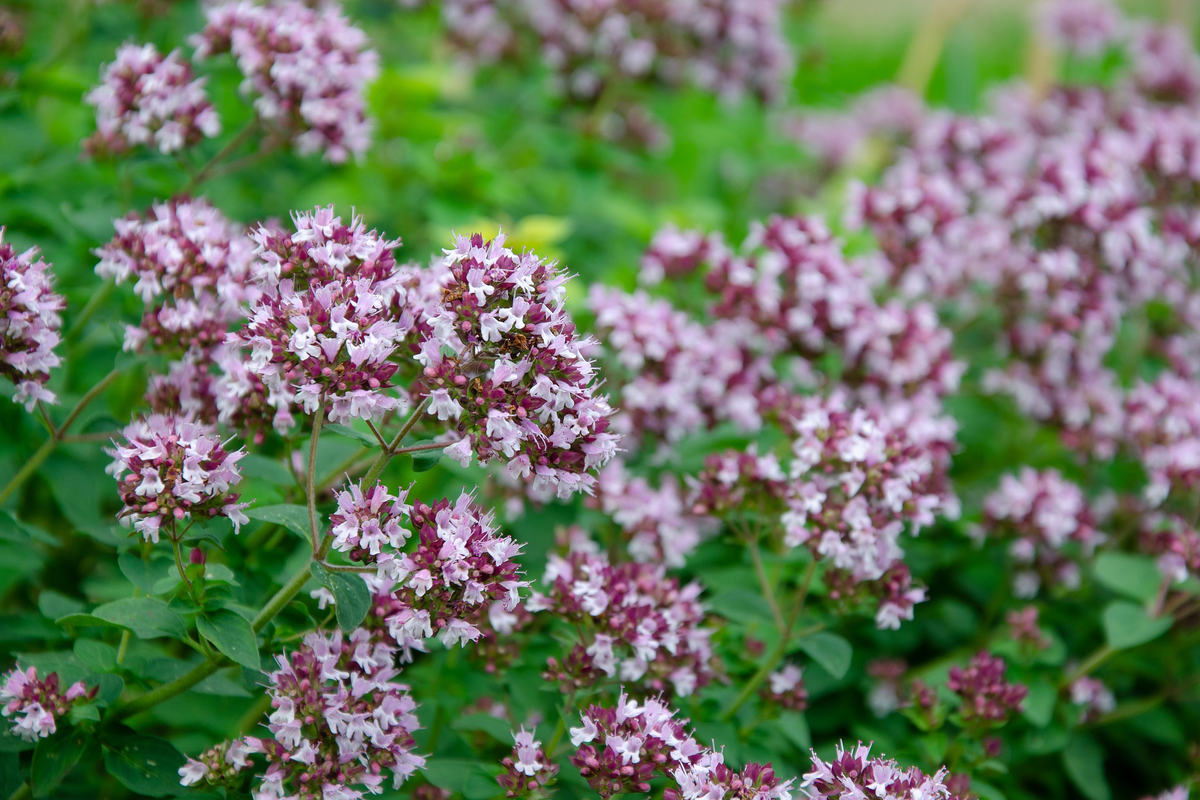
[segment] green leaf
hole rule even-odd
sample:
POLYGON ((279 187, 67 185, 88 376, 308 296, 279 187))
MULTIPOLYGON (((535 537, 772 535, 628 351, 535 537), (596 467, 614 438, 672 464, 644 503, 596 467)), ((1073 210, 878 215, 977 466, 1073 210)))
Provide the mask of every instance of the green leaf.
POLYGON ((52 590, 43 590, 38 597, 38 609, 46 617, 56 621, 65 616, 82 612, 86 606, 84 602, 67 596, 52 590))
POLYGON ((38 742, 34 752, 32 764, 30 786, 35 797, 44 797, 49 796, 78 762, 84 753, 91 737, 88 733, 75 727, 55 734, 38 742))
POLYGON ((73 705, 67 716, 72 725, 77 725, 84 720, 95 722, 100 722, 100 711, 96 704, 89 703, 82 705, 73 705))
MULTIPOLYGON (((437 465, 443 456, 443 449, 429 449, 410 453, 413 464, 413 471, 419 473, 427 471, 431 469, 437 465)), ((427 444, 427 442, 419 442, 416 444, 427 444)))
POLYGON ((1105 608, 1103 615, 1103 624, 1108 644, 1115 649, 1125 649, 1137 646, 1154 640, 1170 629, 1174 621, 1170 616, 1151 618, 1143 607, 1125 601, 1114 601, 1105 608))
POLYGON ((277 486, 290 486, 294 484, 295 480, 291 472, 278 461, 255 453, 250 453, 243 456, 238 463, 243 475, 250 478, 258 478, 277 486))
POLYGON ((1115 552, 1104 552, 1097 557, 1093 567, 1094 575, 1099 582, 1111 590, 1142 603, 1147 603, 1155 599, 1162 584, 1163 578, 1153 559, 1149 557, 1115 552))
POLYGON ((247 517, 280 525, 295 533, 307 542, 310 538, 310 523, 307 508, 303 506, 282 504, 262 507, 252 507, 244 511, 247 517))
POLYGON ((422 774, 434 786, 462 795, 469 800, 485 800, 499 794, 500 790, 493 777, 480 763, 463 759, 429 759, 422 774))
POLYGON ((777 722, 780 730, 800 751, 807 753, 812 746, 811 732, 804 713, 793 711, 784 711, 777 722))
POLYGON ((746 624, 757 622, 773 624, 773 617, 769 607, 759 592, 741 588, 734 588, 719 592, 710 600, 710 608, 719 609, 716 613, 732 621, 746 624))
POLYGON ((835 679, 839 680, 844 677, 850 666, 853 650, 852 645, 847 640, 836 634, 825 632, 818 632, 799 640, 798 646, 835 679))
POLYGON ((1067 774, 1071 781, 1088 800, 1111 800, 1111 790, 1107 781, 1104 769, 1104 750, 1092 737, 1076 733, 1063 752, 1063 763, 1067 774))
POLYGON ((104 763, 107 771, 133 792, 154 797, 183 794, 187 790, 180 785, 178 770, 187 760, 170 742, 157 737, 133 734, 114 736, 105 742, 104 763))
POLYGON ((336 616, 339 627, 344 631, 352 630, 362 623, 371 607, 372 599, 371 593, 362 577, 356 573, 334 572, 326 569, 314 561, 311 567, 312 573, 322 585, 329 589, 334 595, 336 616))
POLYGON ((237 613, 227 610, 221 610, 200 615, 196 618, 198 632, 215 645, 219 651, 240 665, 259 670, 261 666, 256 637, 250 623, 237 613))
POLYGON ((57 538, 37 527, 19 520, 8 511, 0 511, 0 535, 13 541, 24 543, 30 541, 36 542, 54 547, 59 547, 60 543, 57 538))
POLYGON ((1058 695, 1057 688, 1049 681, 1039 681, 1029 685, 1029 690, 1023 704, 1022 712, 1026 719, 1036 728, 1044 728, 1049 724, 1053 717, 1058 695))
POLYGON ((187 627, 183 617, 170 609, 164 601, 153 598, 126 598, 101 605, 92 612, 93 617, 130 629, 140 638, 154 638, 164 636, 180 639, 186 637, 187 627))
POLYGON ((503 744, 512 744, 512 730, 509 723, 505 721, 486 713, 475 713, 456 718, 451 724, 452 729, 463 731, 480 731, 486 733, 503 744))
POLYGON ((165 575, 165 561, 157 566, 151 561, 145 560, 137 553, 131 550, 118 555, 118 565, 123 575, 140 590, 149 594, 153 593, 156 584, 165 575))
POLYGON ((74 652, 77 659, 81 664, 94 672, 101 673, 112 671, 116 665, 116 649, 106 643, 90 639, 78 639, 74 645, 74 652))
POLYGON ((358 441, 369 447, 377 448, 381 445, 374 434, 368 431, 361 431, 348 426, 337 424, 326 424, 324 429, 350 439, 358 441))

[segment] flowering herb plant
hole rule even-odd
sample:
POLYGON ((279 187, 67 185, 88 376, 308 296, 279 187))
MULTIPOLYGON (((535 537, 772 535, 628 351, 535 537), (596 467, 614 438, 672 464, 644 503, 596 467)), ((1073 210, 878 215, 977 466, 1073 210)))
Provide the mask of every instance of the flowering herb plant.
POLYGON ((0 397, 0 799, 168 797, 291 800, 649 797, 667 800, 1023 800, 1042 797, 1183 800, 1200 787, 1200 259, 1200 57, 1179 25, 1127 17, 1103 0, 1045 2, 1020 23, 1032 55, 1024 78, 944 107, 927 101, 920 54, 955 24, 947 5, 921 21, 900 76, 832 110, 794 103, 793 90, 821 69, 809 36, 827 22, 807 4, 762 0, 446 0, 439 2, 65 0, 0 8, 0 379, 12 403, 0 397))

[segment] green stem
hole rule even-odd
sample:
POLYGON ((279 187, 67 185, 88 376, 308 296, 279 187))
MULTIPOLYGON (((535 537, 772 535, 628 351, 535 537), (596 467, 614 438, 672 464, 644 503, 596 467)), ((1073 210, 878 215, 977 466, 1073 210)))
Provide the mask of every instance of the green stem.
POLYGON ((256 117, 235 136, 215 155, 193 175, 182 190, 182 194, 190 194, 199 184, 203 182, 218 165, 227 158, 243 143, 251 136, 258 126, 258 119, 256 117))
POLYGON ((32 796, 32 793, 29 784, 22 784, 9 796, 9 800, 26 800, 32 796))
POLYGON ((322 399, 313 422, 313 428, 310 440, 306 476, 306 500, 310 526, 310 537, 314 556, 320 547, 319 541, 320 533, 316 509, 316 493, 315 480, 319 435, 326 411, 326 402, 322 399))
POLYGON ((726 721, 732 719, 737 712, 767 678, 786 654, 795 625, 804 606, 816 569, 817 564, 815 560, 809 565, 794 598, 785 625, 780 631, 780 637, 776 646, 758 670, 745 685, 735 700, 723 713, 721 718, 726 721))
POLYGON ((763 596, 769 607, 778 630, 783 630, 785 626, 783 615, 775 595, 775 590, 771 583, 767 574, 758 542, 756 538, 747 542, 748 547, 763 596))
POLYGON ((557 726, 548 745, 544 751, 552 761, 555 756, 555 752, 567 728, 567 719, 572 712, 577 692, 573 690, 568 696, 567 701, 561 712, 557 726))
POLYGON ((1067 687, 1074 683, 1078 679, 1087 675, 1115 654, 1117 651, 1108 645, 1103 645, 1089 656, 1070 674, 1061 681, 1060 688, 1067 687))
POLYGON ((413 452, 412 449, 398 450, 399 445, 416 424, 428 403, 430 398, 426 397, 413 411, 409 418, 390 443, 376 459, 371 466, 363 480, 364 485, 369 486, 377 480, 385 467, 394 455, 400 452, 413 452))
MULTIPOLYGON (((224 658, 205 660, 183 676, 146 693, 122 705, 113 708, 106 716, 105 723, 119 721, 147 710, 190 689, 228 663, 224 658)), ((252 623, 253 631, 259 632, 299 593, 309 578, 309 569, 306 564, 277 592, 255 618, 252 623)))

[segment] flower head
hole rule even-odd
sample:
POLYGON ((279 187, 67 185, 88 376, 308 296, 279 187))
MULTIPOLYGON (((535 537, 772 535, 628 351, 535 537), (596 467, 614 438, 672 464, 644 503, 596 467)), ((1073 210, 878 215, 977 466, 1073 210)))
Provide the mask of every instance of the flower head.
POLYGON ((122 441, 107 451, 114 459, 107 471, 117 480, 124 507, 120 514, 148 541, 157 542, 162 531, 173 537, 178 534, 175 527, 182 521, 202 521, 220 516, 229 518, 236 530, 248 520, 243 512, 248 503, 238 503, 239 495, 230 490, 242 479, 237 463, 246 453, 242 450, 227 452, 211 426, 170 415, 155 414, 135 421, 124 429, 122 441))
POLYGON ((203 78, 194 79, 190 62, 176 50, 163 57, 152 43, 143 45, 125 44, 118 49, 115 60, 101 69, 101 83, 87 94, 86 101, 96 108, 97 132, 83 144, 89 152, 121 154, 139 145, 153 146, 164 154, 174 153, 220 133, 219 119, 206 94, 203 78))
POLYGON ((32 411, 37 402, 56 403, 56 396, 45 387, 50 370, 59 366, 62 361, 54 351, 60 340, 61 312, 66 305, 63 297, 53 292, 50 266, 38 256, 37 247, 20 253, 2 240, 4 229, 0 226, 0 375, 12 381, 16 386, 15 400, 24 404, 27 411, 32 411))
POLYGON ((82 680, 63 690, 57 673, 52 672, 43 679, 39 678, 36 668, 31 666, 25 670, 17 668, 5 674, 0 689, 1 714, 7 718, 12 716, 11 730, 14 735, 26 741, 34 741, 54 734, 57 729, 57 720, 63 716, 77 703, 95 697, 97 689, 87 690, 82 680))

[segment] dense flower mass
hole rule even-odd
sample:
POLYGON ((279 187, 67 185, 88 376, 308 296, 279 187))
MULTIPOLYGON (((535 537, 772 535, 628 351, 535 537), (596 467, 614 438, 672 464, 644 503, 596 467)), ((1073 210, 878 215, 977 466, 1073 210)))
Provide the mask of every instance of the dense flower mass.
POLYGON ((440 266, 441 301, 423 309, 418 326, 430 333, 415 346, 415 358, 423 367, 420 392, 426 399, 427 414, 450 423, 462 438, 445 452, 466 465, 474 454, 482 464, 503 458, 510 477, 530 482, 535 487, 554 487, 561 498, 577 491, 589 491, 595 482, 592 472, 609 461, 617 449, 617 435, 608 431, 611 409, 605 397, 599 394, 595 368, 583 353, 590 341, 577 335, 574 323, 563 307, 567 277, 555 264, 505 248, 503 235, 487 242, 479 235, 458 238, 440 266))
POLYGON ((162 56, 152 43, 141 45, 127 44, 118 49, 115 60, 101 70, 101 82, 87 94, 86 101, 96 108, 97 132, 85 142, 85 148, 94 153, 119 154, 139 145, 151 146, 168 155, 220 134, 219 117, 207 97, 203 78, 194 80, 190 63, 177 51, 162 56))
POLYGON ((535 50, 554 76, 554 87, 562 97, 586 107, 598 107, 603 97, 615 97, 618 103, 600 122, 602 134, 615 139, 628 139, 649 145, 660 141, 664 135, 645 110, 628 96, 637 85, 687 83, 731 101, 748 95, 771 101, 780 98, 792 59, 781 34, 783 4, 777 0, 717 0, 650 2, 643 0, 617 0, 600 5, 534 0, 450 0, 440 4, 448 35, 455 48, 474 61, 491 62, 506 57, 519 61, 535 50))
POLYGON ((676 579, 667 578, 664 567, 648 564, 627 563, 613 564, 590 543, 577 537, 566 557, 551 553, 543 581, 544 593, 535 593, 526 604, 530 611, 547 612, 574 624, 584 624, 590 632, 586 640, 577 642, 563 659, 550 659, 548 676, 561 682, 565 689, 588 687, 614 676, 643 693, 667 692, 686 697, 709 682, 713 676, 711 630, 703 626, 706 611, 698 601, 702 588, 697 582, 681 587, 676 579))
POLYGON ((425 650, 424 640, 435 636, 446 646, 478 641, 483 616, 502 617, 517 608, 520 590, 529 584, 521 579, 519 566, 513 559, 521 552, 521 544, 497 533, 492 515, 481 509, 465 491, 454 503, 444 499, 431 504, 417 501, 410 506, 404 503, 405 492, 394 498, 380 485, 364 491, 355 485, 339 495, 339 511, 333 517, 335 546, 359 562, 377 565, 375 616, 381 629, 404 651, 425 650), (394 549, 411 535, 401 520, 415 532, 416 549, 406 553, 394 549))
POLYGON ((301 154, 322 152, 328 161, 338 164, 363 153, 370 144, 371 124, 365 113, 364 89, 378 74, 378 58, 363 31, 352 24, 335 1, 311 6, 299 0, 274 0, 260 5, 246 0, 234 0, 207 8, 207 25, 195 39, 198 59, 229 51, 245 78, 242 90, 255 95, 255 111, 270 129, 292 139, 301 154))
POLYGON ((955 666, 950 669, 947 687, 961 698, 959 713, 966 724, 984 726, 1002 723, 1021 709, 1022 703, 1029 691, 1024 685, 1008 683, 1005 677, 1007 666, 1003 659, 981 651, 971 661, 966 668, 955 666))
POLYGON ((390 306, 398 278, 392 251, 399 243, 367 230, 360 216, 345 224, 331 207, 293 213, 294 233, 260 226, 254 233, 257 258, 251 268, 251 277, 261 290, 246 326, 238 335, 250 350, 250 367, 261 377, 278 409, 292 402, 290 395, 310 414, 326 403, 329 419, 337 423, 355 418, 375 419, 402 406, 401 398, 388 393, 397 365, 388 361, 405 331, 390 306))
POLYGON ((710 520, 691 514, 687 504, 687 490, 669 473, 663 474, 656 489, 646 478, 630 474, 621 460, 614 460, 597 474, 595 503, 621 530, 626 539, 629 555, 636 561, 644 563, 662 563, 671 568, 682 567, 690 555, 713 528, 710 520))
POLYGON ((1010 554, 1022 568, 1014 577, 1014 592, 1021 597, 1033 597, 1043 584, 1063 586, 1070 589, 1078 588, 1080 582, 1079 559, 1090 556, 1105 537, 1096 528, 1096 517, 1079 487, 1067 481, 1055 470, 1038 471, 1026 467, 1017 476, 1005 475, 999 488, 984 500, 986 534, 1011 537, 1010 554))
POLYGON ((0 375, 12 381, 16 388, 14 400, 23 403, 27 411, 32 411, 37 402, 56 403, 56 395, 45 387, 50 371, 60 365, 61 360, 54 350, 60 341, 61 313, 65 305, 64 298, 53 291, 49 264, 38 257, 37 247, 18 254, 11 244, 2 241, 4 229, 0 226, 0 375))
POLYGON ((664 775, 702 763, 711 763, 712 755, 687 732, 687 720, 675 719, 675 712, 658 699, 650 698, 641 705, 622 692, 613 707, 593 705, 580 713, 581 726, 570 728, 570 741, 578 750, 570 759, 595 792, 606 799, 621 793, 646 793, 650 791, 649 781, 657 774, 664 775))
POLYGON ((1153 505, 1159 505, 1173 491, 1182 494, 1191 493, 1200 488, 1200 411, 1196 405, 1197 383, 1165 371, 1154 383, 1140 383, 1131 390, 1126 399, 1124 431, 1132 449, 1139 457, 1148 473, 1149 483, 1145 490, 1146 499, 1153 505))
POLYGON ((244 450, 227 452, 212 426, 171 415, 155 414, 135 421, 123 430, 123 440, 107 452, 115 459, 106 471, 117 479, 123 508, 119 516, 150 542, 158 542, 161 532, 174 539, 183 534, 176 526, 185 521, 190 524, 218 517, 227 517, 236 530, 248 520, 242 510, 250 504, 238 502, 240 496, 230 491, 242 478, 237 462, 246 454, 244 450))
POLYGON ((183 785, 208 784, 214 786, 234 784, 240 771, 252 766, 252 756, 265 756, 266 770, 256 778, 255 799, 272 800, 300 797, 316 800, 353 800, 382 791, 387 771, 395 789, 426 763, 416 752, 412 734, 419 726, 408 687, 393 680, 398 674, 392 665, 393 653, 385 646, 371 640, 365 629, 357 629, 348 635, 311 633, 293 653, 276 657, 280 668, 269 675, 268 694, 272 707, 267 726, 271 737, 246 736, 229 744, 220 745, 179 769, 183 785))
POLYGON ((901 562, 900 534, 909 522, 914 532, 931 523, 937 514, 956 511, 957 504, 947 493, 945 481, 946 454, 939 444, 912 440, 912 429, 894 425, 881 414, 847 406, 843 397, 801 399, 793 410, 791 458, 783 463, 772 453, 734 452, 709 457, 699 478, 693 511, 736 519, 741 513, 776 514, 785 546, 807 548, 818 558, 827 559, 835 573, 830 578, 852 590, 854 585, 882 580, 877 622, 882 627, 897 627, 902 619, 911 619, 913 604, 924 600, 924 590, 912 588, 901 562))
POLYGON ((11 718, 11 733, 24 741, 33 741, 53 735, 57 729, 57 720, 63 717, 78 702, 95 696, 96 690, 88 691, 83 681, 79 681, 63 690, 57 673, 51 672, 43 679, 39 677, 35 667, 23 670, 16 668, 5 674, 0 692, 0 713, 6 718, 11 718))
POLYGON ((204 199, 180 198, 152 205, 144 216, 135 214, 113 221, 117 236, 95 252, 100 259, 95 273, 122 283, 132 280, 134 290, 147 306, 140 325, 126 328, 125 347, 134 351, 145 346, 170 352, 193 350, 204 354, 226 341, 229 328, 244 317, 246 304, 258 297, 257 288, 247 285, 254 243, 204 199))
POLYGON ((722 753, 713 751, 700 763, 680 765, 671 775, 679 788, 668 787, 663 794, 667 800, 708 800, 712 798, 729 798, 733 800, 792 800, 791 788, 794 780, 780 781, 771 766, 754 763, 748 764, 740 773, 724 764, 722 753))
POLYGON ((803 776, 801 788, 810 799, 857 800, 864 798, 879 798, 883 800, 950 800, 953 796, 946 784, 947 773, 944 768, 932 775, 927 775, 915 767, 904 769, 894 760, 870 755, 871 746, 860 743, 848 750, 839 743, 834 759, 827 762, 813 754, 811 771, 803 776))

